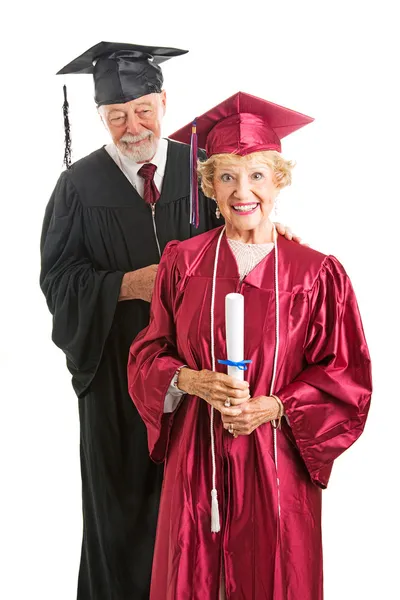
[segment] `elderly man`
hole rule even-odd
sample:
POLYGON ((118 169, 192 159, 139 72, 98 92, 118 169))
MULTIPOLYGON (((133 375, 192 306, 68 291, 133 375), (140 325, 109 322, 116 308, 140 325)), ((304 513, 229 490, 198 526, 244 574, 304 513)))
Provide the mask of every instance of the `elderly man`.
POLYGON ((173 49, 101 42, 70 63, 59 73, 93 73, 97 108, 113 141, 79 161, 61 174, 46 210, 41 241, 42 267, 40 282, 53 318, 53 340, 65 353, 74 388, 79 398, 84 531, 78 590, 78 600, 148 600, 152 559, 163 467, 152 463, 148 456, 146 430, 128 394, 126 370, 130 344, 137 334, 148 324, 150 303, 158 261, 165 245, 173 239, 183 240, 218 226, 214 201, 200 196, 200 227, 190 226, 189 173, 190 147, 161 137, 161 122, 167 106, 160 63, 185 51, 173 49))

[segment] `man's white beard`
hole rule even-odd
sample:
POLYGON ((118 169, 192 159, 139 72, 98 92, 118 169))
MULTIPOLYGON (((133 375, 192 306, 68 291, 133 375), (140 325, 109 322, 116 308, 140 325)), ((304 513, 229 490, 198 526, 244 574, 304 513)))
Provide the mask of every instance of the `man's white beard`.
POLYGON ((157 151, 158 141, 152 132, 148 131, 138 135, 125 134, 116 144, 121 153, 135 162, 139 163, 149 161, 153 158, 157 151), (127 144, 136 143, 145 139, 147 140, 137 147, 133 147, 127 144))

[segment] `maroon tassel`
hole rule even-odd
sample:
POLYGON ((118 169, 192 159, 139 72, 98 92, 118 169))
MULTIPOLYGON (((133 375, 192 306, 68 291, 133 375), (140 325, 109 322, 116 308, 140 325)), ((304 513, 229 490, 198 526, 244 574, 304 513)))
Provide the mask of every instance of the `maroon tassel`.
POLYGON ((198 186, 197 160, 198 147, 196 125, 196 118, 192 124, 192 129, 190 149, 190 224, 197 228, 199 227, 199 209, 198 186))

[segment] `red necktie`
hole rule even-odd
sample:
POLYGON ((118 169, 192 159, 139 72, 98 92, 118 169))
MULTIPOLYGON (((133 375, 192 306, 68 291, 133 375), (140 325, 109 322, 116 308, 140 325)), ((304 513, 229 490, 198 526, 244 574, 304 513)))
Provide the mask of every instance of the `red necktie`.
POLYGON ((149 163, 144 163, 137 173, 144 179, 144 198, 145 202, 149 204, 153 204, 157 202, 160 197, 160 194, 154 182, 154 175, 157 168, 155 164, 149 163))

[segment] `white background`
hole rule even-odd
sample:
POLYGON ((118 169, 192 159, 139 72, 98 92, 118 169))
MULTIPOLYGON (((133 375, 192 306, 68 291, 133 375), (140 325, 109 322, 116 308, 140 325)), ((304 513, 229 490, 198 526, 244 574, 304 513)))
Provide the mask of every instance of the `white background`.
MULTIPOLYGON (((53 74, 99 40, 172 46, 190 49, 190 53, 164 64, 168 104, 164 132, 165 136, 240 89, 316 117, 316 122, 284 140, 283 155, 297 161, 293 186, 282 194, 280 220, 288 223, 316 249, 336 255, 348 271, 356 291, 373 360, 375 392, 366 431, 356 445, 337 461, 329 488, 324 494, 325 600, 391 599, 400 597, 398 539, 400 534, 398 493, 399 353, 398 179, 399 169, 399 60, 398 33, 394 11, 397 2, 311 1, 211 1, 72 2, 55 0, 51 3, 10 3, 2 12, 0 92, 1 158, 1 344, 0 349, 1 395, 1 557, 0 596, 5 600, 74 600, 81 538, 78 411, 62 353, 50 342, 51 319, 39 288, 39 238, 44 209, 62 167, 63 143, 62 114, 62 78, 53 74)), ((93 104, 90 76, 68 77, 74 159, 81 157, 108 141, 93 104)))

